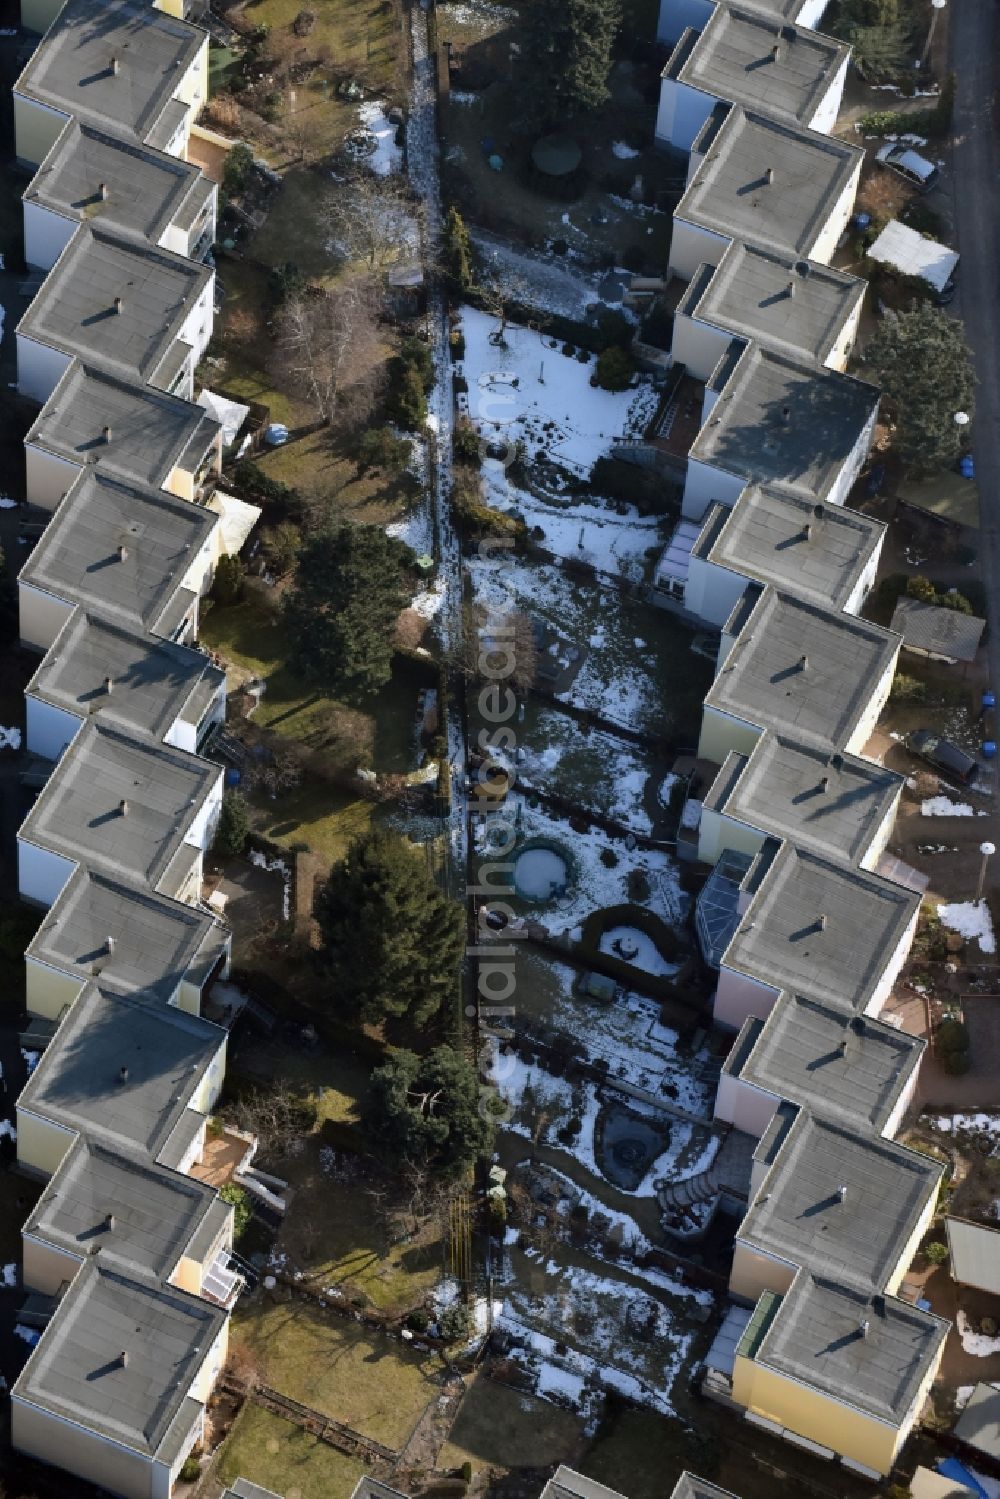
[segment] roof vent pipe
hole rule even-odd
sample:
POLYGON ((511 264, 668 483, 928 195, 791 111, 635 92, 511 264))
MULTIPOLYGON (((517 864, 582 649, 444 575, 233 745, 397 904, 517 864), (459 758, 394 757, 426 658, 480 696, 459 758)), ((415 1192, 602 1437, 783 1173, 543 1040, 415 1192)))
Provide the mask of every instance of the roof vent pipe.
POLYGON ((862 1318, 859 1323, 859 1331, 862 1338, 867 1338, 870 1324, 867 1318, 862 1318))
POLYGON ((837 1195, 840 1201, 845 1202, 847 1195, 847 1186, 842 1184, 837 1187, 837 1195))
POLYGON ((106 424, 102 428, 102 438, 105 443, 110 443, 112 435, 112 429, 110 425, 106 424))
POLYGON ((122 296, 115 296, 113 304, 113 309, 116 314, 121 314, 124 305, 122 296))
POLYGON ((764 171, 763 176, 764 184, 771 185, 774 181, 774 170, 772 166, 767 166, 764 171))
POLYGON ((781 408, 781 419, 784 424, 790 424, 792 412, 791 411, 791 406, 785 405, 781 408))
POLYGON ((115 1216, 113 1212, 107 1212, 105 1220, 105 1229, 108 1231, 113 1231, 115 1227, 115 1216))
POLYGON ((97 195, 100 201, 106 201, 108 197, 108 188, 106 182, 99 182, 97 195))
POLYGON ((127 1367, 129 1360, 128 1352, 123 1350, 119 1356, 121 1367, 123 1368, 127 1367))
POLYGON ((822 931, 826 930, 828 923, 828 918, 825 913, 821 913, 818 919, 817 925, 819 930, 822 931))
POLYGON ((812 528, 811 523, 806 522, 803 527, 802 535, 804 540, 807 541, 811 540, 812 532, 812 528))
POLYGON ((829 777, 824 775, 819 782, 819 790, 825 793, 829 786, 829 777))
POLYGON ((798 666, 801 671, 804 672, 808 669, 808 656, 804 654, 798 659, 798 666))
POLYGON ((795 292, 795 281, 789 281, 786 285, 786 294, 788 298, 794 298, 795 292))
POLYGON ((119 1076, 119 1080, 122 1085, 128 1082, 129 1072, 128 1067, 123 1065, 120 1069, 119 1076))
POLYGON ((781 50, 780 43, 776 43, 772 46, 771 53, 771 60, 775 62, 779 61, 781 56, 781 50))
POLYGON ((125 816, 128 814, 129 808, 127 799, 121 798, 119 805, 119 809, 120 815, 125 816))
POLYGON ((121 561, 127 560, 128 554, 128 549, 125 543, 123 542, 118 545, 118 556, 121 561))
POLYGON ((112 55, 109 65, 109 70, 112 75, 117 76, 120 71, 120 61, 117 55, 112 55))
POLYGON ((106 939, 106 950, 108 954, 112 954, 115 949, 115 938, 110 935, 106 939))
POLYGON ((111 694, 113 690, 113 677, 107 674, 104 679, 104 688, 107 694, 111 694))

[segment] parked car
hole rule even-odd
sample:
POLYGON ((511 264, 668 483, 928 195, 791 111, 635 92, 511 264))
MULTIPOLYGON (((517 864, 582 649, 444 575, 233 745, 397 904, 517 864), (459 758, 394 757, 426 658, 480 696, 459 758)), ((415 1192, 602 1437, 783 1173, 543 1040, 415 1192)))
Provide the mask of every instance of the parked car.
POLYGON ((895 171, 921 191, 927 191, 935 184, 939 175, 938 168, 930 161, 906 145, 895 143, 887 143, 878 149, 876 156, 877 161, 895 171))
POLYGON ((967 786, 972 784, 977 778, 978 766, 977 760, 951 741, 928 729, 911 731, 905 738, 906 747, 913 753, 926 761, 947 778, 967 786))

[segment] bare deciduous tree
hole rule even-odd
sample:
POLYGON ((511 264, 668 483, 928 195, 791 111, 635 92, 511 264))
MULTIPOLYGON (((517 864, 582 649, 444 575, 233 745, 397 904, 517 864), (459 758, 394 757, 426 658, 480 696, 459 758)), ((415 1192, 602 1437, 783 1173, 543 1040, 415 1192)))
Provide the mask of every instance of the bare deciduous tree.
POLYGON ((472 681, 495 681, 504 686, 509 686, 518 694, 526 693, 534 683, 537 667, 537 650, 532 622, 528 615, 515 611, 493 612, 478 603, 463 608, 463 625, 460 641, 453 654, 450 664, 472 681))
POLYGON ((353 424, 365 418, 374 402, 381 354, 377 323, 379 299, 371 276, 351 276, 329 293, 313 288, 285 303, 278 317, 277 352, 283 373, 311 404, 323 421, 349 420, 353 424))
POLYGON ((263 1155, 283 1156, 308 1133, 314 1121, 314 1111, 286 1080, 276 1079, 269 1087, 253 1087, 222 1110, 224 1121, 237 1129, 256 1136, 263 1155))
POLYGON ((367 170, 361 170, 329 192, 320 210, 319 221, 328 237, 329 248, 346 264, 365 267, 369 274, 383 281, 394 264, 419 257, 419 233, 414 198, 400 179, 380 177, 367 170))

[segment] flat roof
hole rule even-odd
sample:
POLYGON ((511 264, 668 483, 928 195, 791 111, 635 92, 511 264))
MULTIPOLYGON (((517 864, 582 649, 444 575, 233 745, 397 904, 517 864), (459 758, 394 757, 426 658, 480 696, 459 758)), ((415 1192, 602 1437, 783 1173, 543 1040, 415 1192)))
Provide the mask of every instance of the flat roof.
POLYGON ((801 1110, 738 1231, 738 1239, 793 1266, 807 1265, 813 1274, 827 1276, 845 1286, 881 1292, 896 1268, 898 1260, 942 1176, 943 1166, 929 1157, 882 1138, 860 1134, 856 1126, 846 1126, 801 1110))
POLYGON ((69 115, 145 140, 153 130, 208 36, 202 29, 135 0, 67 0, 16 83, 14 92, 33 97, 69 115))
POLYGON ((852 1014, 802 994, 784 993, 761 1025, 738 1074, 742 1080, 853 1129, 860 1124, 880 1134, 924 1053, 924 1042, 870 1017, 852 1014))
POLYGON ((183 841, 203 802, 222 777, 222 767, 154 740, 123 732, 97 718, 83 726, 60 760, 21 827, 18 837, 57 851, 62 857, 112 877, 154 888, 169 861, 183 841))
POLYGON ((749 241, 764 248, 808 257, 860 164, 863 151, 837 138, 787 124, 767 114, 735 105, 719 130, 678 205, 675 216, 732 239, 749 241))
POLYGON ((146 385, 138 385, 86 366, 75 358, 50 396, 25 438, 26 442, 82 467, 97 465, 125 479, 159 489, 165 485, 176 466, 194 474, 216 439, 220 426, 201 406, 146 385))
POLYGON ((728 796, 712 804, 726 816, 825 855, 855 864, 863 858, 899 795, 904 780, 899 774, 858 756, 842 754, 769 731, 760 738, 728 796))
POLYGON ((690 450, 694 459, 756 482, 789 486, 805 491, 813 501, 824 498, 841 476, 865 428, 878 408, 880 393, 876 387, 846 375, 770 350, 753 341, 745 348, 690 450))
POLYGON ((693 554, 749 579, 782 588, 830 609, 843 609, 881 544, 886 528, 882 522, 839 505, 826 505, 803 494, 770 485, 748 484, 731 509, 715 503, 706 516, 693 554))
POLYGON ((776 989, 806 993, 839 1009, 863 1011, 919 907, 919 895, 880 876, 820 857, 786 841, 771 862, 721 961, 725 968, 743 972, 776 989))
POLYGON ((94 716, 162 738, 185 710, 194 714, 204 694, 214 697, 225 685, 225 672, 211 664, 203 652, 152 635, 122 628, 94 613, 78 607, 66 622, 25 692, 85 720, 94 716))
POLYGON ((102 1262, 128 1274, 168 1278, 215 1201, 216 1191, 196 1179, 155 1165, 131 1153, 111 1150, 99 1143, 80 1137, 68 1152, 23 1228, 25 1234, 42 1239, 84 1260, 99 1252, 102 1262))
POLYGON ((94 363, 127 380, 146 384, 175 344, 184 321, 214 274, 208 267, 144 242, 89 223, 81 225, 56 261, 18 325, 17 333, 94 363))
POLYGON ((61 1023, 56 1038, 42 1056, 18 1100, 18 1110, 33 1113, 127 1153, 145 1153, 155 1161, 225 1040, 225 1032, 211 1023, 175 1008, 106 992, 95 981, 85 988, 61 1023))
POLYGON ((682 1474, 669 1499, 737 1499, 733 1493, 688 1472, 682 1474))
POLYGON ((718 4, 684 66, 678 72, 679 81, 725 101, 747 105, 807 126, 849 55, 849 46, 830 37, 784 22, 781 16, 772 16, 735 4, 718 4))
POLYGON ((867 285, 863 280, 788 252, 769 251, 736 240, 727 250, 690 315, 747 338, 757 339, 779 352, 825 362, 862 299, 867 285))
POLYGON ((875 686, 892 667, 899 650, 899 638, 871 623, 845 613, 834 612, 769 586, 760 594, 704 701, 708 706, 780 733, 841 748, 850 738, 869 703, 875 686))
POLYGON ((227 946, 226 930, 205 913, 193 907, 82 868, 74 873, 44 918, 25 955, 85 979, 99 976, 103 987, 120 992, 141 992, 164 1003, 171 1001, 183 979, 202 984, 227 946))
POLYGON ((1000 1390, 989 1384, 978 1383, 959 1418, 953 1434, 960 1440, 995 1459, 1000 1459, 1000 1390))
POLYGON ((149 488, 126 484, 99 470, 84 471, 61 501, 20 573, 20 580, 65 600, 99 612, 119 625, 145 631, 155 627, 180 589, 187 570, 218 521, 216 512, 149 488))
POLYGON ((902 635, 904 646, 959 661, 970 661, 975 658, 986 626, 984 619, 920 600, 903 596, 896 604, 890 627, 902 635))
POLYGON ((186 1401, 191 1387, 225 1321, 225 1312, 204 1300, 174 1288, 128 1276, 97 1260, 84 1265, 61 1301, 47 1329, 17 1381, 12 1395, 151 1457, 157 1454, 186 1401))
POLYGON ((156 245, 170 225, 180 221, 189 229, 199 209, 209 201, 213 187, 196 167, 183 160, 73 118, 52 147, 23 195, 26 202, 35 202, 73 219, 134 233, 156 245))
POLYGON ((802 1271, 786 1294, 756 1355, 758 1363, 822 1391, 840 1403, 852 1406, 897 1427, 906 1417, 948 1333, 950 1323, 889 1296, 872 1297, 821 1276, 802 1271))

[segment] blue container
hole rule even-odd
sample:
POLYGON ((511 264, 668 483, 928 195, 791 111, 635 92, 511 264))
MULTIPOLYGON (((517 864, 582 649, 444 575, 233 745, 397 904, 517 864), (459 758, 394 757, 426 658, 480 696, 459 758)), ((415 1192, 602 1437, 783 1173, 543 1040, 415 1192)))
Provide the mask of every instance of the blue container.
POLYGON ((235 787, 239 785, 241 780, 241 773, 239 769, 235 767, 228 767, 225 772, 224 780, 226 787, 235 787))
POLYGON ((967 479, 973 479, 975 473, 973 456, 967 455, 960 459, 959 468, 961 476, 967 479))
POLYGON ((859 212, 854 217, 855 226, 860 230, 865 230, 870 226, 871 220, 871 216, 865 212, 859 212))
POLYGON ((996 757, 998 745, 995 741, 989 740, 983 742, 982 748, 982 752, 985 758, 991 759, 996 757))
POLYGON ((981 695, 981 703, 983 710, 992 710, 996 704, 996 698, 994 693, 990 690, 984 690, 981 695))

